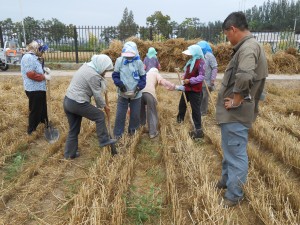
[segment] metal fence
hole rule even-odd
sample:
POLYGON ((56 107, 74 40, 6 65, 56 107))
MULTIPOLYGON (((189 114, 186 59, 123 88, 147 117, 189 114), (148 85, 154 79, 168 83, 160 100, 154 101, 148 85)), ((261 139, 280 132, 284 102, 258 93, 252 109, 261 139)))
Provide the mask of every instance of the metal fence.
MULTIPOLYGON (((28 43, 35 39, 42 39, 49 47, 46 59, 49 62, 76 62, 76 63, 88 61, 92 55, 100 52, 108 47, 112 40, 117 39, 123 41, 128 37, 135 36, 142 40, 159 41, 163 42, 169 39, 178 38, 183 38, 188 40, 200 38, 215 44, 221 43, 227 41, 222 31, 221 27, 213 28, 204 27, 174 28, 163 29, 160 31, 151 27, 134 27, 131 29, 124 27, 104 27, 100 26, 94 27, 85 26, 85 27, 68 26, 43 28, 25 27, 26 33, 26 41, 24 41, 23 30, 20 28, 12 30, 6 30, 0 27, 0 36, 1 48, 5 42, 13 37, 18 40, 20 45, 26 43, 28 43)), ((252 32, 259 42, 266 44, 267 43, 271 45, 273 52, 286 49, 289 47, 299 48, 299 43, 300 35, 294 33, 293 31, 288 30, 286 31, 282 31, 252 32)))

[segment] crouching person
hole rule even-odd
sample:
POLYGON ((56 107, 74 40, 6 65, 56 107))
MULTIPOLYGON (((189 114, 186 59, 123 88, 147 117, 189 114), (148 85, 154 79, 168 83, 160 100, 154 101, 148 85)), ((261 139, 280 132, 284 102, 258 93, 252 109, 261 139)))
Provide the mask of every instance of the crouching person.
POLYGON ((99 108, 104 108, 105 112, 108 113, 109 109, 104 100, 101 94, 105 92, 106 88, 106 82, 104 78, 105 72, 113 69, 112 60, 107 55, 101 54, 92 56, 91 62, 83 64, 74 75, 69 86, 63 103, 64 109, 68 119, 69 127, 69 131, 65 147, 64 157, 67 159, 71 158, 72 159, 79 156, 78 145, 78 136, 80 132, 82 117, 84 117, 96 123, 96 131, 100 147, 102 147, 116 143, 116 139, 110 139, 106 126, 104 112, 99 108), (90 103, 92 95, 94 97, 97 108, 90 103))
POLYGON ((164 79, 159 73, 157 68, 151 68, 147 73, 146 81, 146 85, 144 89, 142 90, 141 109, 141 115, 140 113, 141 121, 141 125, 146 125, 146 120, 148 125, 149 135, 150 138, 154 138, 159 134, 158 129, 158 119, 157 106, 156 108, 157 102, 156 89, 157 85, 160 85, 164 87, 168 90, 175 90, 175 84, 172 83, 164 79))

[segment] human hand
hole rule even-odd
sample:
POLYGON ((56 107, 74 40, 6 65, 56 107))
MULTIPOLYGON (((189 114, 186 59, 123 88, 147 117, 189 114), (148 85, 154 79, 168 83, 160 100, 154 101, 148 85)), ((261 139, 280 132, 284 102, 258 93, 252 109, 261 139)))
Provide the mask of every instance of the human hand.
POLYGON ((136 95, 140 90, 141 89, 137 86, 135 89, 134 93, 135 92, 136 95))
POLYGON ((123 84, 119 86, 120 91, 122 92, 126 92, 127 90, 126 86, 123 84))
POLYGON ((44 75, 46 80, 51 80, 51 76, 52 75, 48 74, 45 73, 44 75))
POLYGON ((211 92, 215 90, 215 88, 214 84, 212 84, 208 86, 208 90, 211 92))
POLYGON ((180 91, 185 91, 185 87, 182 85, 176 85, 175 88, 175 90, 180 91))
POLYGON ((109 115, 110 111, 109 105, 108 107, 107 104, 104 108, 106 115, 109 115))
POLYGON ((242 102, 242 101, 238 103, 235 103, 233 98, 232 98, 226 97, 228 98, 224 98, 224 107, 228 110, 237 108, 241 106, 242 102))
POLYGON ((190 80, 189 79, 185 79, 183 80, 184 84, 189 84, 190 82, 190 80))
POLYGON ((50 74, 51 70, 47 67, 44 67, 44 71, 46 74, 50 74))

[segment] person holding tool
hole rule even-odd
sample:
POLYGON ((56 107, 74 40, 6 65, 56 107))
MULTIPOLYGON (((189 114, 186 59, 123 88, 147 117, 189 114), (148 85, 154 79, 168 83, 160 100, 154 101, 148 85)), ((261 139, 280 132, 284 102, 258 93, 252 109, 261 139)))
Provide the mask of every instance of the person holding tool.
POLYGON ((204 69, 205 64, 204 57, 201 47, 198 45, 190 45, 187 50, 183 51, 183 53, 191 57, 186 64, 184 68, 184 72, 183 79, 184 89, 185 93, 182 93, 181 98, 179 104, 179 111, 177 117, 177 122, 181 123, 184 119, 187 107, 185 99, 190 103, 192 110, 192 118, 194 125, 194 130, 189 133, 192 139, 196 139, 203 138, 204 134, 202 130, 200 108, 201 104, 202 92, 202 83, 204 79, 205 75, 205 67, 204 69))
POLYGON ((117 58, 112 76, 114 83, 118 88, 118 92, 117 109, 115 121, 114 132, 113 130, 114 135, 117 139, 121 138, 124 132, 126 118, 126 114, 129 106, 130 108, 130 116, 128 130, 128 135, 133 135, 140 126, 140 119, 141 99, 142 95, 141 90, 145 87, 146 83, 146 73, 144 69, 144 65, 140 58, 138 51, 137 46, 134 42, 130 41, 125 43, 122 50, 121 57, 117 58))
POLYGON ((218 95, 216 107, 216 118, 221 127, 222 145, 223 155, 221 179, 217 182, 216 187, 220 189, 226 189, 225 196, 220 203, 227 207, 231 207, 240 203, 244 199, 243 186, 246 182, 248 171, 248 157, 247 152, 248 132, 258 113, 258 103, 263 92, 268 71, 268 66, 264 50, 251 33, 248 28, 248 24, 245 15, 241 12, 232 12, 224 21, 222 25, 223 31, 227 38, 233 46, 233 52, 232 57, 227 66, 218 95))
POLYGON ((65 146, 64 157, 67 159, 73 159, 79 156, 78 145, 78 136, 80 132, 82 117, 84 117, 96 123, 96 131, 99 144, 102 147, 115 144, 117 140, 111 138, 106 128, 104 112, 100 109, 104 109, 108 115, 110 110, 102 96, 106 89, 107 84, 104 78, 105 72, 113 69, 112 60, 107 55, 101 54, 99 55, 93 55, 90 62, 83 64, 74 75, 68 88, 63 104, 64 110, 68 119, 69 127, 69 131, 65 146), (91 96, 93 96, 96 103, 96 107, 91 104, 91 96))
POLYGON ((48 124, 47 106, 46 91, 46 79, 49 80, 51 79, 50 70, 49 68, 43 68, 43 64, 39 60, 39 56, 40 58, 48 47, 36 41, 32 41, 27 47, 27 51, 22 58, 21 63, 21 72, 23 80, 23 84, 27 98, 28 96, 29 103, 29 115, 27 132, 29 136, 35 131, 37 127, 40 123, 44 123, 46 128, 48 124))
POLYGON ((205 116, 207 114, 208 106, 208 102, 209 92, 212 92, 215 88, 215 80, 217 76, 218 69, 218 65, 216 59, 208 42, 204 41, 201 41, 197 43, 201 48, 203 52, 204 56, 205 64, 205 76, 204 83, 202 86, 202 97, 200 110, 201 114, 201 116, 205 116))

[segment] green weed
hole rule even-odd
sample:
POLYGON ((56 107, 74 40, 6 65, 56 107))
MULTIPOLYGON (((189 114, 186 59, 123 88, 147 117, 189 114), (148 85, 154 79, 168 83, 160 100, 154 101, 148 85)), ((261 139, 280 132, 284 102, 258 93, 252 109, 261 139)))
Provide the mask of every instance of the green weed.
POLYGON ((6 167, 6 173, 4 177, 4 179, 8 180, 12 180, 21 170, 25 160, 25 154, 23 154, 19 152, 17 152, 13 157, 11 163, 7 166, 6 167))
POLYGON ((139 196, 135 196, 134 199, 126 201, 127 207, 127 215, 133 220, 136 225, 140 225, 147 221, 149 221, 152 217, 156 218, 160 215, 160 211, 162 208, 162 198, 158 196, 160 189, 155 187, 151 186, 149 192, 147 194, 139 196))

